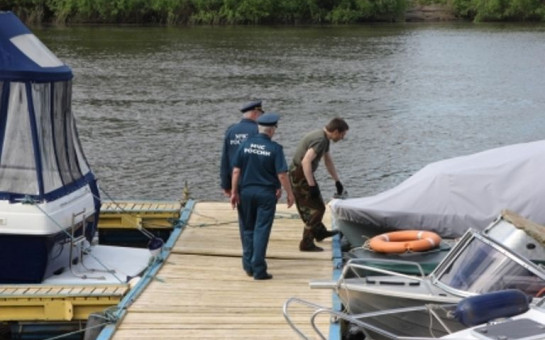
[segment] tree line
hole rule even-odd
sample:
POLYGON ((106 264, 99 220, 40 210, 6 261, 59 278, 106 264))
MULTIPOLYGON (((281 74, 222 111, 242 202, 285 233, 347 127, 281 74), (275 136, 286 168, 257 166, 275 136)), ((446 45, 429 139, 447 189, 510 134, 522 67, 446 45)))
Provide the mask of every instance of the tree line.
POLYGON ((451 10, 455 17, 461 20, 478 21, 545 21, 545 0, 0 0, 0 10, 11 10, 23 20, 30 23, 54 23, 61 24, 80 23, 185 25, 192 24, 222 25, 243 24, 351 24, 382 21, 393 22, 404 21, 404 14, 408 8, 420 5, 440 4, 451 10))

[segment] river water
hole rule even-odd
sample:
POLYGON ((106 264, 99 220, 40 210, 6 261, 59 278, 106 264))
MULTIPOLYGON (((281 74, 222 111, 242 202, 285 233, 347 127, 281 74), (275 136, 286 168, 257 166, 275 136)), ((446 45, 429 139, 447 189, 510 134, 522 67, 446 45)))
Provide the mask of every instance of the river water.
MULTIPOLYGON (((436 23, 432 24, 390 24, 332 27, 94 27, 34 28, 36 35, 62 60, 74 70, 73 107, 85 153, 102 189, 116 199, 180 199, 186 182, 195 200, 225 201, 220 189, 218 171, 222 139, 225 129, 240 118, 239 107, 256 97, 264 100, 264 108, 282 115, 275 139, 282 144, 289 162, 298 141, 307 131, 323 127, 334 115, 344 117, 351 127, 346 140, 332 145, 332 155, 349 195, 353 197, 372 195, 393 187, 430 162, 509 144, 538 140, 545 138, 545 25, 503 24, 436 23)), ((317 173, 325 197, 329 197, 335 189, 322 164, 317 173)))

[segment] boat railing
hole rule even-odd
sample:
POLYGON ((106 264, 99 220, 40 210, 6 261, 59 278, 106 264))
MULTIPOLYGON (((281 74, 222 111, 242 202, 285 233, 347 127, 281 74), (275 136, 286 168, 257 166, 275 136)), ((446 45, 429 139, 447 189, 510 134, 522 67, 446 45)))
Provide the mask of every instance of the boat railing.
POLYGON ((364 273, 369 272, 402 278, 415 282, 423 283, 430 293, 433 293, 430 284, 424 277, 426 276, 422 267, 419 263, 410 261, 385 259, 351 259, 346 263, 340 276, 337 282, 337 287, 346 280, 348 275, 351 274, 356 275, 357 278, 364 279, 372 277, 364 273), (413 275, 401 273, 396 271, 383 268, 381 266, 395 265, 414 266, 420 275, 413 275))
MULTIPOLYGON (((434 337, 425 337, 403 336, 389 332, 379 327, 372 325, 364 319, 374 318, 388 315, 406 313, 426 311, 430 313, 430 317, 437 321, 443 327, 447 333, 451 334, 452 332, 434 311, 439 309, 444 310, 456 308, 456 304, 446 304, 438 305, 432 304, 420 306, 400 308, 359 314, 349 314, 316 304, 296 297, 292 297, 285 302, 283 306, 283 314, 289 326, 303 339, 312 339, 294 321, 290 315, 290 306, 296 303, 307 307, 312 310, 309 320, 313 331, 323 340, 327 339, 317 326, 316 323, 318 316, 325 314, 330 315, 332 322, 339 322, 343 320, 359 328, 365 332, 370 332, 378 334, 388 339, 411 340, 422 340, 437 339, 434 337)), ((458 339, 452 338, 452 340, 462 340, 462 338, 458 339)))
POLYGON ((86 208, 81 211, 72 214, 72 218, 70 230, 69 266, 69 268, 73 275, 82 279, 90 279, 105 280, 105 276, 90 276, 85 273, 94 272, 112 272, 106 268, 106 270, 92 269, 85 267, 84 260, 86 237, 86 228, 87 224, 86 208), (74 267, 73 252, 75 248, 79 252, 78 257, 79 262, 84 269, 84 272, 78 272, 74 267), (81 224, 81 234, 77 235, 75 234, 81 224), (81 221, 77 222, 79 218, 81 221))

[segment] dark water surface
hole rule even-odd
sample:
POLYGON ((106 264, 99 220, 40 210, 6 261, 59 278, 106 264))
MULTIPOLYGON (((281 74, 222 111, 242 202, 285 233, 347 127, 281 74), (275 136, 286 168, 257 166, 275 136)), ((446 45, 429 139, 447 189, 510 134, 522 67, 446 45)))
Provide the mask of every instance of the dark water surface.
MULTIPOLYGON (((430 162, 509 144, 545 139, 545 26, 493 24, 407 24, 337 27, 207 27, 181 28, 135 27, 82 27, 33 29, 39 37, 62 60, 72 67, 74 74, 73 105, 84 150, 102 188, 116 199, 179 199, 186 180, 195 200, 224 200, 219 187, 218 168, 223 133, 227 126, 240 118, 239 107, 250 99, 262 98, 266 109, 283 115, 275 139, 283 144, 289 162, 300 136, 312 129, 320 128, 336 115, 346 118, 351 128, 346 140, 332 146, 333 157, 350 196, 367 196, 391 188, 430 162)), ((317 174, 325 197, 329 197, 334 187, 322 165, 317 174)))

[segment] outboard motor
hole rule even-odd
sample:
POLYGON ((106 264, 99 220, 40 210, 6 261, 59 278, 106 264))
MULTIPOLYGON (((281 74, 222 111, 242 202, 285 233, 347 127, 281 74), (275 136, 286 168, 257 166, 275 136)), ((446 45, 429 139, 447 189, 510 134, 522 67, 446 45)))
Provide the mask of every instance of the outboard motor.
POLYGON ((521 291, 516 289, 508 289, 465 298, 459 302, 454 313, 454 318, 466 326, 473 326, 485 323, 494 319, 508 317, 520 314, 529 310, 529 305, 533 297, 527 295, 521 291))

